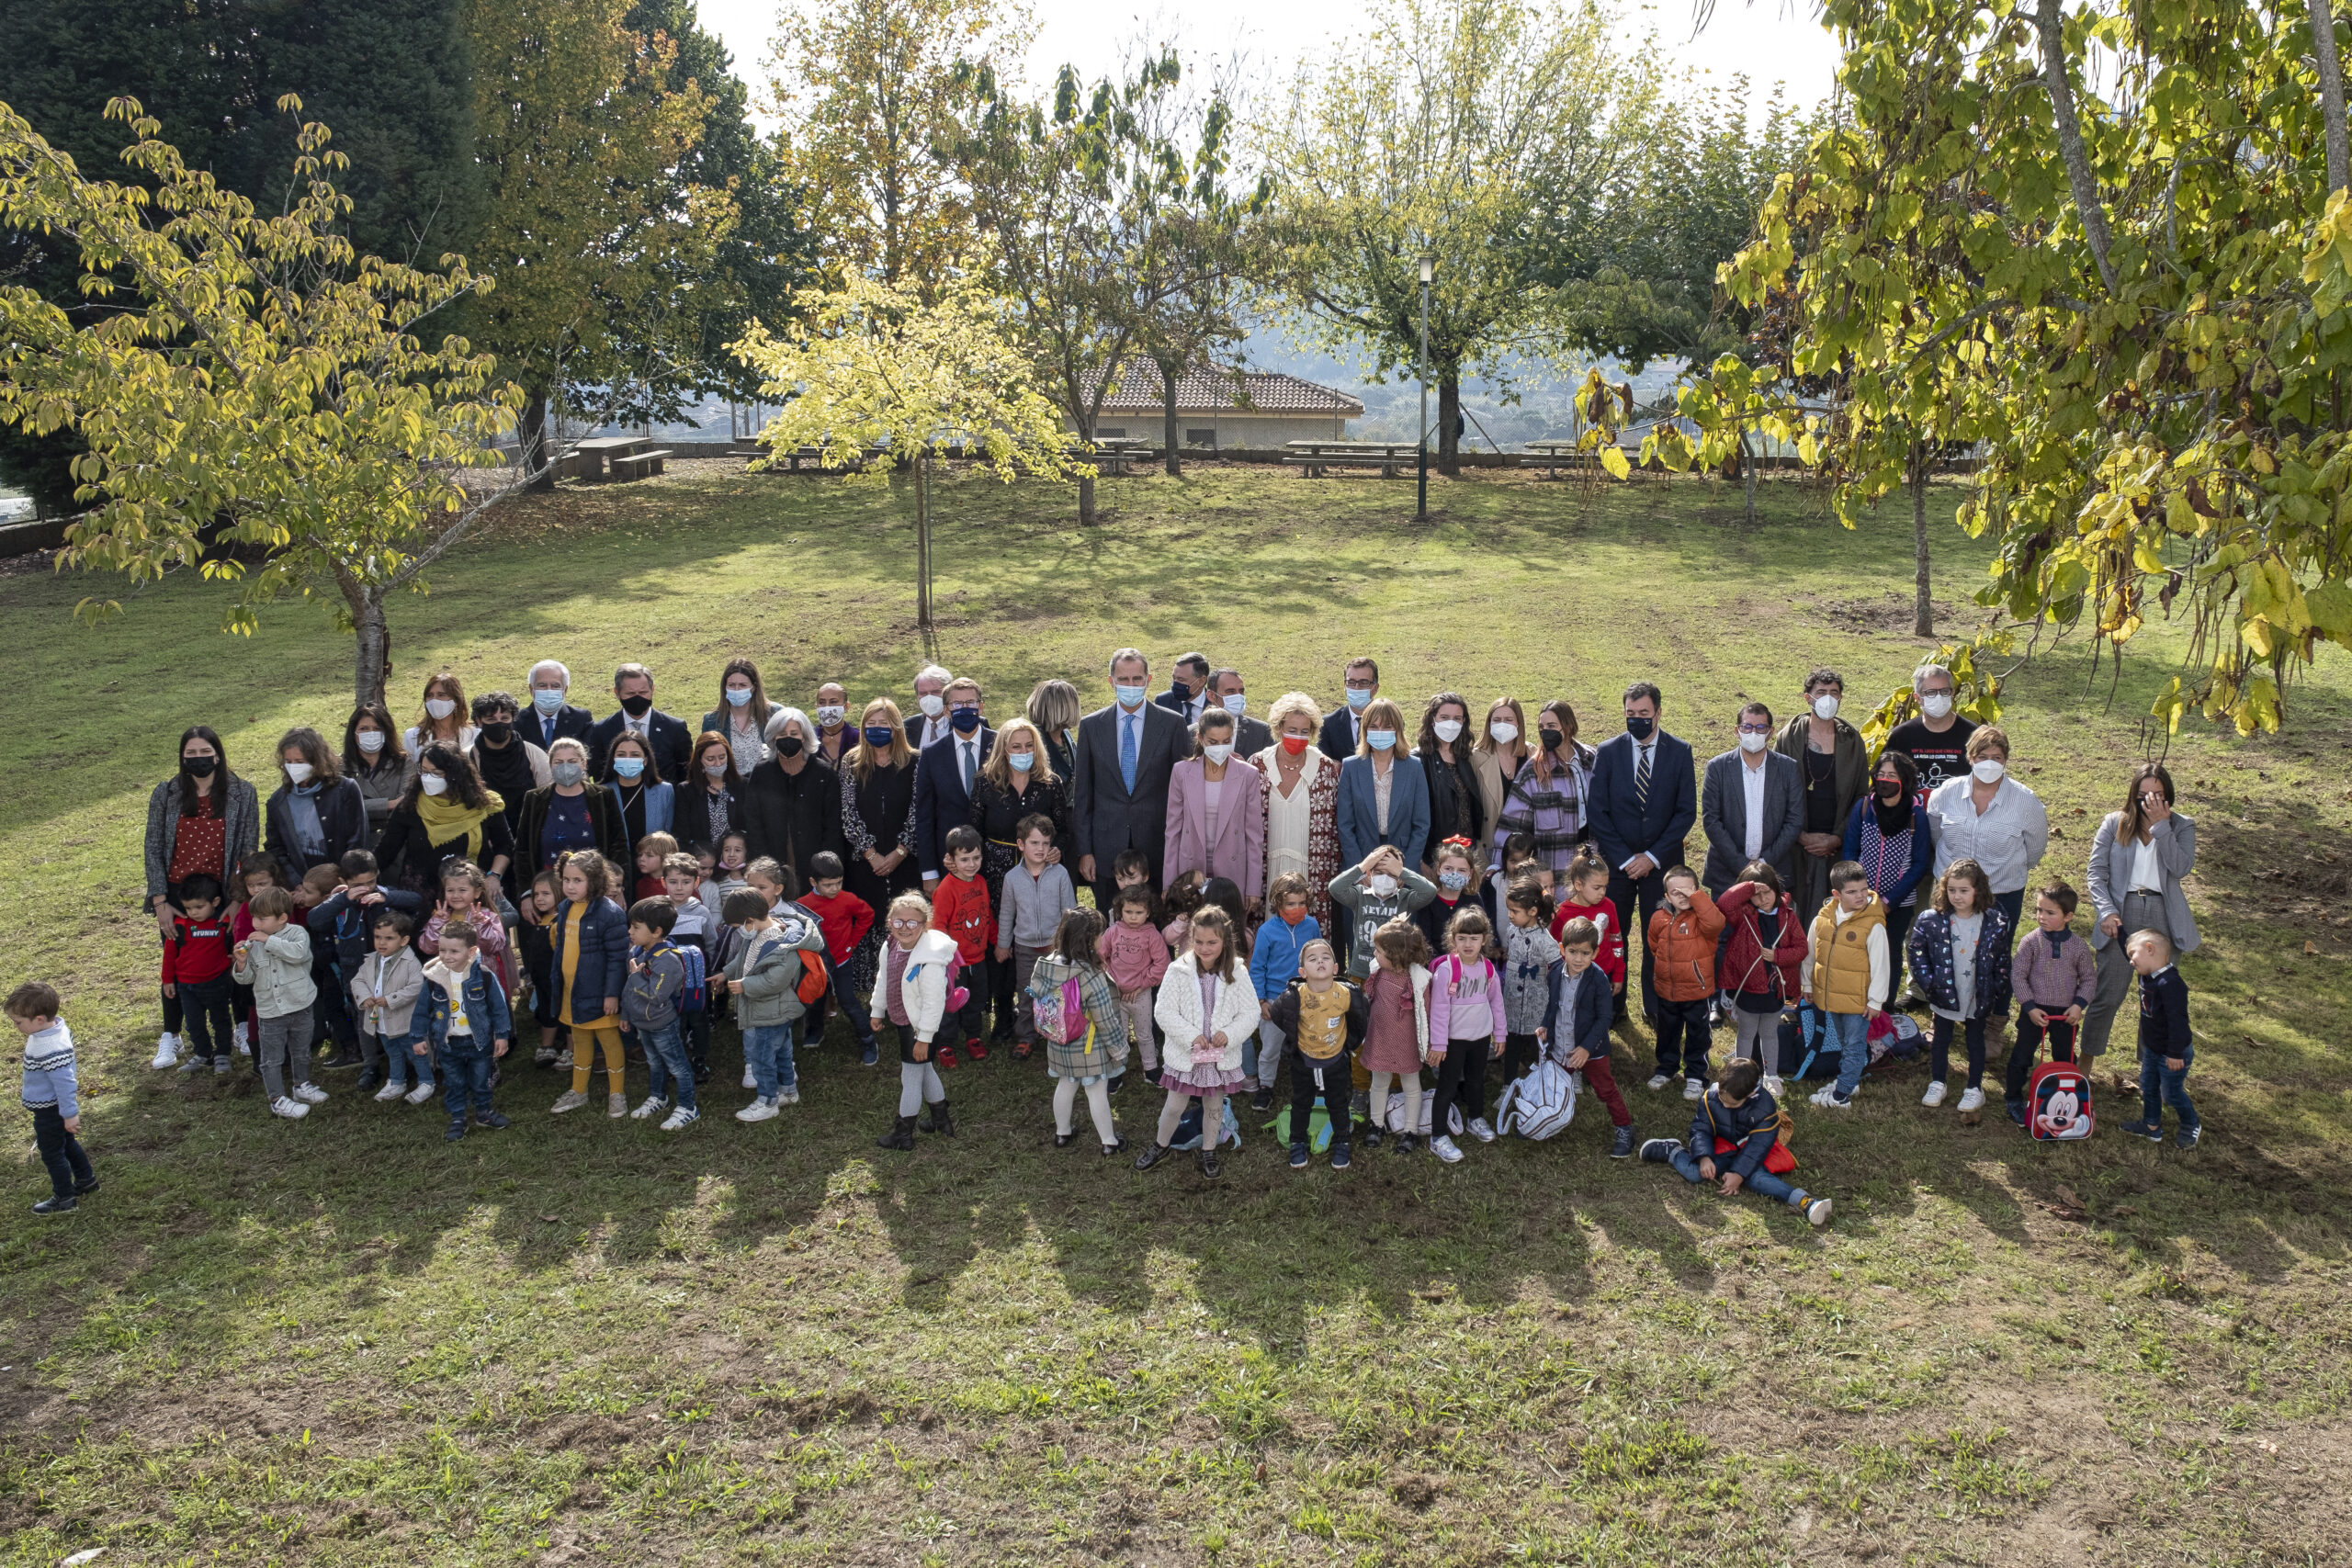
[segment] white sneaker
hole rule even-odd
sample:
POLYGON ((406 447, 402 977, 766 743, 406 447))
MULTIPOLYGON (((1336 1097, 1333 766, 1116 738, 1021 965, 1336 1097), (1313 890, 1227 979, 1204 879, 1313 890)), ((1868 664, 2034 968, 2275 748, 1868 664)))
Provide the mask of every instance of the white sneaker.
POLYGON ((758 1086, 756 1077, 752 1067, 747 1065, 742 1075, 741 1087, 746 1089, 756 1089, 758 1086))
POLYGON ((241 1022, 235 1026, 232 1038, 233 1049, 236 1055, 247 1056, 251 1055, 251 1043, 248 1024, 241 1022))
POLYGON ((1645 1088, 1654 1092, 1664 1089, 1671 1080, 1664 1074, 1655 1074, 1646 1082, 1645 1088))
POLYGON ((156 1053, 151 1063, 151 1068, 157 1070, 168 1069, 177 1065, 180 1038, 176 1033, 166 1032, 160 1035, 156 1053))
POLYGON ((624 1093, 608 1093, 607 1100, 608 1116, 615 1119, 622 1118, 629 1114, 629 1108, 624 1093))
POLYGON ((775 1118, 779 1113, 776 1106, 768 1100, 762 1099, 753 1101, 735 1113, 737 1121, 747 1122, 759 1122, 775 1118))
POLYGON ((181 1076, 192 1076, 203 1066, 202 1059, 191 1055, 176 1063, 176 1071, 181 1076))
MULTIPOLYGON (((1810 1103, 1818 1108, 1843 1108, 1837 1100, 1837 1091, 1834 1083, 1822 1089, 1810 1097, 1810 1103)), ((1845 1103, 1849 1105, 1851 1101, 1850 1097, 1845 1103)))
POLYGON ((1942 1080, 1930 1083, 1920 1102, 1924 1107, 1932 1108, 1939 1107, 1944 1101, 1947 1096, 1947 1086, 1942 1080))
POLYGON ((212 1071, 216 1077, 229 1075, 232 1070, 232 1057, 226 1053, 215 1056, 212 1065, 212 1071))
POLYGON ((1832 1201, 1825 1198, 1814 1200, 1804 1206, 1804 1213, 1810 1224, 1817 1228, 1826 1225, 1831 1217, 1832 1201))
POLYGON ((1970 1088, 1963 1091, 1957 1108, 1960 1112, 1972 1112, 1981 1110, 1986 1100, 1981 1088, 1970 1088))
POLYGON ((290 1091, 292 1098, 311 1105, 324 1103, 330 1096, 316 1085, 306 1081, 293 1086, 290 1091))
POLYGON ((571 1072, 574 1067, 573 1054, 570 1048, 566 1047, 558 1054, 553 1064, 556 1070, 562 1072, 571 1072))
POLYGON ((1496 1140, 1496 1132, 1485 1118, 1474 1118, 1467 1125, 1467 1132, 1481 1143, 1490 1143, 1496 1140))
POLYGON ((628 1113, 632 1119, 643 1120, 653 1115, 656 1111, 666 1111, 669 1105, 668 1100, 656 1096, 649 1096, 643 1102, 628 1113))
POLYGON ((800 1094, 796 1085, 788 1087, 781 1088, 775 1101, 779 1105, 797 1105, 800 1101, 800 1094))
POLYGON ((673 1110, 669 1115, 660 1125, 659 1131, 673 1133, 679 1131, 699 1120, 698 1112, 680 1107, 673 1110))
POLYGON ((1766 1075, 1761 1081, 1764 1088, 1777 1100, 1784 1097, 1785 1091, 1784 1080, 1775 1075, 1766 1075))
POLYGON ((1684 1079, 1683 1098, 1687 1100, 1698 1100, 1704 1097, 1705 1089, 1705 1082, 1696 1077, 1684 1079))
POLYGON ((408 1105, 414 1106, 425 1103, 435 1095, 435 1085, 425 1082, 421 1082, 402 1098, 408 1105))
POLYGON ((371 1098, 378 1102, 389 1102, 404 1097, 406 1090, 399 1080, 390 1080, 371 1098))
POLYGON ((587 1103, 587 1097, 582 1091, 566 1090, 549 1108, 550 1114, 562 1114, 580 1108, 587 1103))
POLYGON ((1450 1164, 1460 1162, 1464 1156, 1450 1135, 1441 1134, 1431 1139, 1430 1145, 1430 1152, 1442 1162, 1450 1164))
POLYGON ((309 1105, 287 1097, 281 1097, 270 1103, 270 1110, 278 1116, 291 1120, 298 1120, 307 1116, 309 1105))

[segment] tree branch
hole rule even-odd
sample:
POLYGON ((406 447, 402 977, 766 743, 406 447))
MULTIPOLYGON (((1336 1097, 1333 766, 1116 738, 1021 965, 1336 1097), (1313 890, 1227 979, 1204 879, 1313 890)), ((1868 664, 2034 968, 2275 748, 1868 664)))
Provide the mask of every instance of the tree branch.
POLYGON ((2036 23, 2041 47, 2043 85, 2052 105, 2059 148, 2084 233, 2103 284, 2111 295, 2117 288, 2116 275, 2109 258, 2110 237, 2104 208, 2085 148, 2068 75, 2060 0, 2037 0, 2036 23))

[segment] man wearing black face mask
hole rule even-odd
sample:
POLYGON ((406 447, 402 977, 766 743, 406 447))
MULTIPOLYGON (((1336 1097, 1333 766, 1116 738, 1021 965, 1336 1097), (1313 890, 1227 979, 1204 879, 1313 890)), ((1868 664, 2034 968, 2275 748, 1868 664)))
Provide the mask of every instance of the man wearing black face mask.
POLYGON ((995 733, 982 716, 982 691, 977 680, 957 676, 944 691, 950 733, 918 754, 915 787, 915 852, 927 893, 944 871, 944 838, 950 830, 969 821, 971 788, 993 745, 995 733))
POLYGON ((616 669, 613 687, 621 710, 598 722, 588 742, 598 780, 610 780, 613 743, 625 733, 641 736, 651 750, 662 779, 674 783, 687 773, 693 738, 684 721, 653 706, 654 680, 648 669, 640 663, 627 663, 616 669))
POLYGON ((1638 681, 1624 691, 1625 731, 1600 746, 1591 779, 1593 838, 1611 869, 1608 895, 1623 933, 1645 933, 1640 976, 1643 1014, 1655 1025, 1658 1013, 1654 961, 1645 938, 1649 918, 1663 901, 1663 869, 1684 863, 1684 842, 1698 816, 1692 749, 1657 727, 1663 698, 1655 683, 1638 681))
MULTIPOLYGON (((504 814, 511 832, 519 829, 524 800, 531 790, 547 786, 553 781, 546 751, 520 737, 515 723, 520 705, 510 693, 495 692, 474 697, 469 712, 479 733, 470 755, 484 782, 505 801, 504 814)), ((512 880, 514 865, 510 864, 507 892, 511 900, 514 891, 512 880)))

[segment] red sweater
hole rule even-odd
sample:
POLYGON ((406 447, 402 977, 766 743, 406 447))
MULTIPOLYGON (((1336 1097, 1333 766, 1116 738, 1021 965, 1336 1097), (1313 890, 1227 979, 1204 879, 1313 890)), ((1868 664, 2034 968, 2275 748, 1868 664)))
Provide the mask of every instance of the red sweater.
POLYGON ((1608 978, 1612 989, 1623 988, 1626 976, 1626 944, 1624 933, 1619 927, 1614 906, 1605 900, 1590 906, 1566 901, 1557 906, 1550 929, 1555 943, 1566 921, 1578 918, 1589 919, 1600 929, 1601 937, 1596 957, 1596 964, 1608 978))
POLYGON ((875 911, 863 898, 845 890, 830 897, 808 894, 798 901, 818 917, 825 938, 829 958, 837 967, 847 963, 876 920, 875 911))
POLYGON ((995 924, 984 880, 967 881, 949 874, 940 877, 934 895, 933 929, 950 934, 957 944, 959 960, 965 966, 982 963, 995 938, 995 924))
POLYGON ((229 972, 233 957, 232 917, 225 911, 199 923, 182 916, 175 917, 175 940, 164 947, 161 979, 165 984, 201 983, 217 979, 229 972))

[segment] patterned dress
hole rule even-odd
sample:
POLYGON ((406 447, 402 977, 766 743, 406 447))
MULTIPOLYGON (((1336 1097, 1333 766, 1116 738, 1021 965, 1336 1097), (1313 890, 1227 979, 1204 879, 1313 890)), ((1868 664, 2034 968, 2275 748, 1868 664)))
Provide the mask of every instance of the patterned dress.
MULTIPOLYGON (((1306 794, 1307 829, 1305 874, 1309 881, 1309 910, 1324 931, 1334 930, 1328 886, 1340 872, 1340 846, 1337 829, 1336 803, 1340 764, 1310 746, 1301 775, 1306 794)), ((1279 742, 1250 759, 1265 776, 1267 880, 1285 870, 1299 869, 1283 858, 1286 851, 1295 859, 1295 850, 1276 829, 1283 803, 1279 797, 1281 748, 1279 742)))

